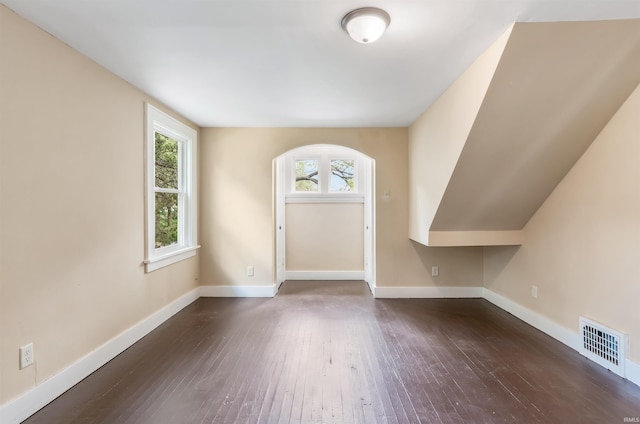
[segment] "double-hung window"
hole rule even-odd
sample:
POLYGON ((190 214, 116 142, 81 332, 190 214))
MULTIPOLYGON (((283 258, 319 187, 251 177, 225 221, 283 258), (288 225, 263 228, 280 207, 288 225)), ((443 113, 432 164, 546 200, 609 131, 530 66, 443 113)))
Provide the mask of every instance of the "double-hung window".
POLYGON ((196 131, 150 105, 146 104, 146 256, 145 263, 147 273, 195 255, 197 247, 197 210, 196 169, 197 135, 196 131))

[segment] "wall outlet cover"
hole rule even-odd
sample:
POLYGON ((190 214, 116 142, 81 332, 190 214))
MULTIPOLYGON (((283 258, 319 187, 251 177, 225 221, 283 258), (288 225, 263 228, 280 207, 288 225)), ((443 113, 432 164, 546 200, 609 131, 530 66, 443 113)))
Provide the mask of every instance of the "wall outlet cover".
POLYGON ((33 343, 30 343, 26 345, 19 348, 20 369, 23 369, 33 364, 34 360, 33 343))

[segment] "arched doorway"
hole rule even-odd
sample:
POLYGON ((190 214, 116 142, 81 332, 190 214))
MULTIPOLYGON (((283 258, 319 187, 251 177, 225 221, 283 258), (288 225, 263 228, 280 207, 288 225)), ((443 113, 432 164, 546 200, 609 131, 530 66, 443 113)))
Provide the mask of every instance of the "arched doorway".
POLYGON ((287 279, 342 280, 365 280, 373 292, 375 285, 375 177, 375 161, 363 153, 343 146, 323 144, 303 146, 287 152, 274 159, 275 185, 275 238, 276 284, 278 288, 287 279))

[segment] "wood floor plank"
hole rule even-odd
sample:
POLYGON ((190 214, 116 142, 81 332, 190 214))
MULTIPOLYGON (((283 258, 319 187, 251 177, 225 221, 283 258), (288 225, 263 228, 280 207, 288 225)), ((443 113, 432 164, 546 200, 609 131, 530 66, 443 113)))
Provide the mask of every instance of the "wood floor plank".
POLYGON ((26 424, 63 424, 266 423, 338 423, 342 424, 475 423, 525 422, 530 423, 615 423, 640 416, 640 388, 591 362, 570 349, 482 299, 373 299, 364 282, 286 282, 274 299, 199 299, 46 407, 26 420, 26 424))

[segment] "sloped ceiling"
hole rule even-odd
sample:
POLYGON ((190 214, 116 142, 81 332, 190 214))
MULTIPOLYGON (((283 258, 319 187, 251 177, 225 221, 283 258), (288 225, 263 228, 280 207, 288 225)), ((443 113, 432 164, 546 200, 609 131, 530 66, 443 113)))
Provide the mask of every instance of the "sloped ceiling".
POLYGON ((630 94, 640 82, 640 20, 548 23, 517 23, 514 27, 487 92, 430 227, 433 232, 456 231, 500 231, 521 230, 630 94))

